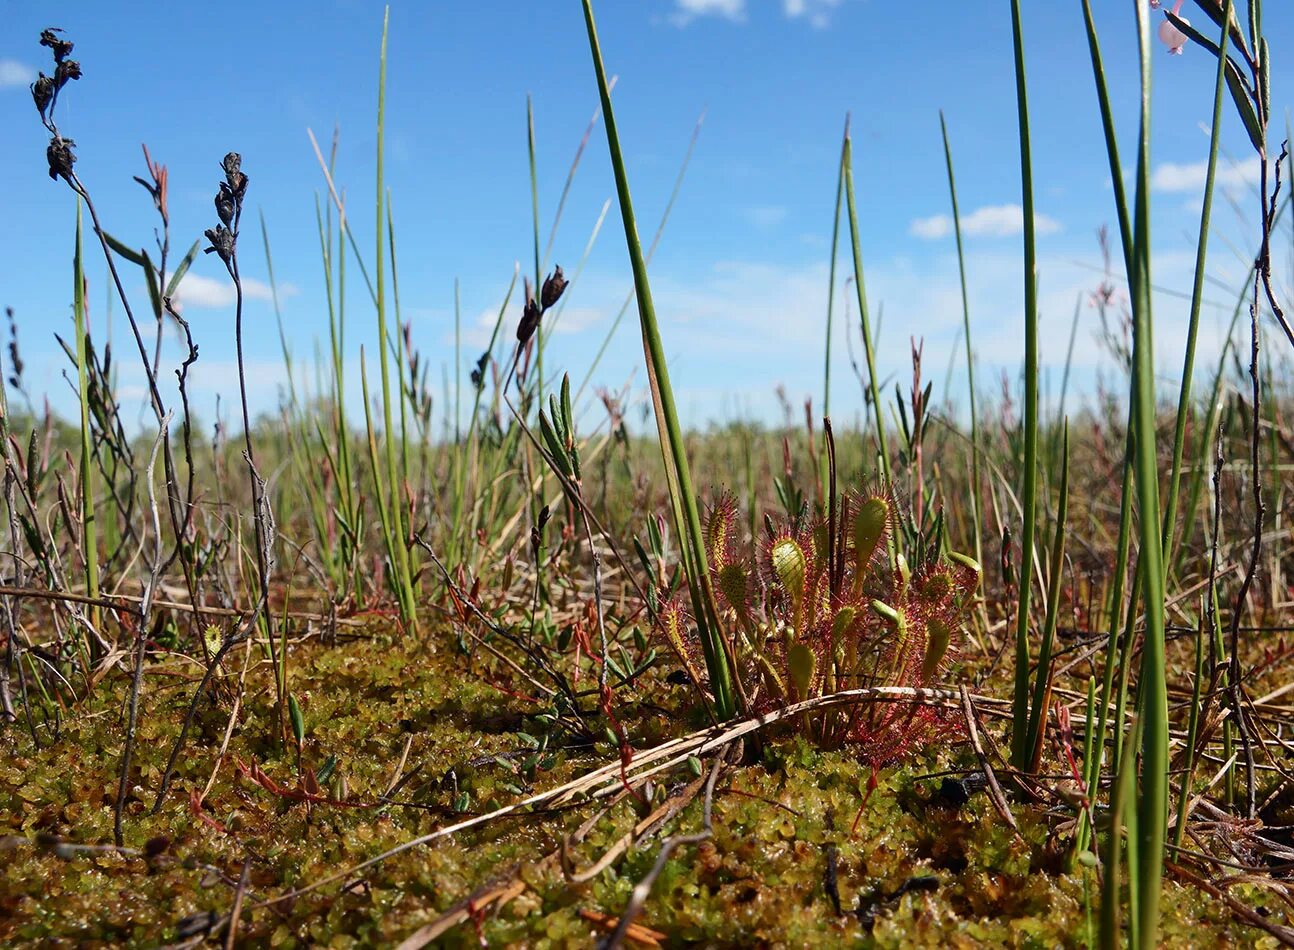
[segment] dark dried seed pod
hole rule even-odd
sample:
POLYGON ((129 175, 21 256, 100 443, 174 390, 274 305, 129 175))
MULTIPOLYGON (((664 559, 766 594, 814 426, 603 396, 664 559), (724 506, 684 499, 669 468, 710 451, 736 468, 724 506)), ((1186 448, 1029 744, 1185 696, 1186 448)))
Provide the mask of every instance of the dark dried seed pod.
POLYGON ((47 110, 54 97, 56 89, 55 80, 41 72, 36 81, 30 87, 34 103, 43 120, 47 110))
POLYGON ((517 332, 518 343, 524 346, 534 334, 540 323, 542 311, 538 303, 532 299, 528 299, 517 332))
POLYGON ((63 39, 57 35, 63 31, 57 28, 47 28, 41 32, 39 41, 42 46, 49 47, 52 51, 56 62, 61 64, 72 51, 74 46, 72 41, 63 39))
POLYGON ((213 229, 207 229, 204 233, 210 243, 209 247, 205 249, 205 253, 217 253, 223 262, 229 264, 235 253, 235 235, 222 224, 213 229))
POLYGON ((66 60, 57 64, 54 77, 56 86, 60 89, 70 80, 79 80, 82 76, 82 70, 79 62, 74 60, 66 60))
POLYGON ((55 180, 61 176, 70 181, 76 157, 73 150, 75 141, 54 135, 47 149, 47 157, 50 179, 55 180))
POLYGON ((236 202, 232 192, 227 184, 221 182, 219 190, 214 199, 215 208, 221 222, 227 227, 232 225, 236 207, 236 202))
POLYGON ((557 303, 567 286, 568 282, 564 277, 561 267, 556 265, 553 273, 546 278, 541 288, 541 304, 545 311, 557 303))
POLYGON ((225 174, 228 186, 235 200, 241 201, 247 186, 247 176, 241 172, 241 154, 232 151, 227 153, 221 163, 225 174))

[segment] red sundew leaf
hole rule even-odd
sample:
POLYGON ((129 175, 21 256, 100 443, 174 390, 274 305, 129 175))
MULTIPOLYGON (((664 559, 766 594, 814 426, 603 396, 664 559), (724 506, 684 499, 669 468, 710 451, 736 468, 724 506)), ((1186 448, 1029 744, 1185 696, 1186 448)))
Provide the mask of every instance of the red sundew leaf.
POLYGON ((235 768, 239 774, 247 777, 270 793, 286 800, 351 808, 370 808, 381 807, 381 802, 371 803, 335 800, 321 794, 312 794, 303 790, 288 789, 278 784, 255 763, 249 767, 239 759, 235 758, 235 768))
POLYGON ((190 809, 194 816, 221 834, 228 834, 227 829, 223 824, 207 815, 203 808, 203 801, 196 790, 190 791, 190 809))

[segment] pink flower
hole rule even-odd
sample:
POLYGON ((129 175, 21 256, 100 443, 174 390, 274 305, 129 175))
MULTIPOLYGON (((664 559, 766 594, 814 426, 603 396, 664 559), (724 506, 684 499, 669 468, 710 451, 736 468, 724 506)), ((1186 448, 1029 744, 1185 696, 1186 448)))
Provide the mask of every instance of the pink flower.
MULTIPOLYGON (((1172 55, 1181 55, 1189 38, 1166 17, 1160 25, 1158 32, 1159 37, 1172 55)), ((1189 20, 1179 15, 1184 0, 1177 0, 1171 13, 1185 24, 1189 25, 1189 20)), ((1152 9, 1160 6, 1160 0, 1151 0, 1152 9)))

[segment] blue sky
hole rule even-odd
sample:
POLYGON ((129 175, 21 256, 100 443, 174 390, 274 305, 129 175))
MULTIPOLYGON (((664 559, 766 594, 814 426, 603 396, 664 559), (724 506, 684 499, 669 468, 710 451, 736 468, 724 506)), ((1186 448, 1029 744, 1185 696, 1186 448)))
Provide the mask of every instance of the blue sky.
MULTIPOLYGON (((926 373, 940 391, 962 319, 937 111, 948 115, 967 239, 973 325, 984 390, 998 391, 1001 371, 1014 375, 1022 353, 1019 170, 1008 2, 896 4, 867 0, 601 0, 599 24, 643 238, 654 230, 699 115, 706 115, 686 180, 651 271, 679 402, 693 424, 745 413, 776 420, 778 384, 798 408, 809 393, 820 403, 828 253, 841 125, 851 111, 869 302, 884 311, 878 354, 882 374, 907 372, 910 335, 925 339, 926 373)), ((287 334, 300 360, 327 331, 313 206, 324 187, 306 129, 325 143, 340 126, 339 172, 361 248, 372 258, 375 89, 383 5, 369 2, 229 3, 168 7, 134 4, 9 5, 0 46, 0 210, 0 304, 15 307, 31 392, 70 405, 53 331, 69 331, 73 196, 45 176, 45 140, 26 87, 48 56, 35 42, 43 26, 65 27, 86 73, 59 104, 61 128, 78 143, 79 169, 110 231, 134 246, 152 243, 151 203, 130 177, 144 173, 140 142, 170 168, 173 243, 181 250, 215 221, 211 203, 223 153, 238 150, 251 180, 241 251, 251 296, 247 345, 255 406, 272 409, 284 380, 255 214, 263 209, 269 227, 287 334)), ((515 266, 533 268, 524 103, 534 95, 542 232, 546 237, 569 164, 597 102, 579 2, 392 3, 386 178, 394 197, 404 317, 432 365, 453 364, 453 281, 461 281, 465 367, 475 361, 515 266)), ((1100 282, 1096 229, 1113 221, 1112 195, 1078 3, 1027 3, 1024 20, 1034 136, 1044 360, 1059 375, 1076 298, 1100 282)), ((1193 47, 1178 57, 1155 47, 1155 282, 1189 293, 1214 75, 1212 59, 1193 47)), ((546 358, 581 379, 631 284, 618 214, 613 204, 546 358)), ((1228 102, 1223 183, 1247 218, 1219 201, 1201 348, 1214 353, 1252 244, 1257 164, 1228 102)), ((227 412, 236 393, 229 297, 218 260, 202 257, 181 295, 203 355, 194 371, 196 411, 210 422, 218 393, 227 412)), ((553 260, 573 270, 614 187, 600 124, 581 163, 554 246, 553 260)), ((1126 157, 1137 127, 1133 3, 1096 4, 1126 157)), ((598 383, 642 389, 641 348, 632 309, 597 374, 598 383)), ((1165 293, 1156 298, 1161 374, 1176 375, 1187 302, 1165 293)), ((1283 116, 1292 77, 1278 39, 1294 35, 1294 12, 1268 3, 1265 28, 1277 40, 1272 99, 1283 116)), ((1108 361, 1096 340, 1097 315, 1085 307, 1076 348, 1077 379, 1089 390, 1108 361)), ((861 407, 839 320, 832 414, 852 419, 861 407)), ((350 360, 373 335, 363 287, 352 287, 350 360)), ((140 384, 117 305, 113 335, 128 396, 140 384)), ((92 322, 101 339, 106 291, 102 264, 90 267, 92 322)))

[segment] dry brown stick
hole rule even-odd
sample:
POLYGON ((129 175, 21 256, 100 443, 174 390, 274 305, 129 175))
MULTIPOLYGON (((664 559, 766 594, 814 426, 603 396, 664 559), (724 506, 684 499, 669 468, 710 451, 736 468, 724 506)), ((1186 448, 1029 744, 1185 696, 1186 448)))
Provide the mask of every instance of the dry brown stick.
POLYGON ((1235 916, 1254 927, 1262 930, 1286 947, 1294 947, 1294 930, 1271 923, 1256 912, 1210 882, 1196 875, 1171 861, 1165 861, 1165 868, 1173 875, 1195 886, 1225 903, 1235 916))
POLYGON ((225 755, 239 716, 244 690, 245 680, 249 667, 251 640, 247 640, 243 667, 240 674, 238 688, 222 742, 216 758, 215 765, 199 799, 204 801, 212 788, 225 755))
POLYGON ((465 922, 492 904, 500 907, 519 896, 527 889, 527 883, 516 877, 504 884, 493 886, 463 901, 447 912, 407 937, 397 946, 397 950, 420 950, 454 927, 465 922))
MULTIPOLYGON (((639 782, 659 772, 682 764, 690 756, 702 756, 782 721, 817 709, 862 702, 906 702, 955 709, 961 701, 957 691, 937 688, 888 686, 859 688, 818 697, 720 727, 712 727, 663 743, 653 749, 636 754, 628 768, 618 759, 557 788, 534 794, 488 813, 474 816, 414 838, 349 868, 329 874, 309 884, 265 901, 256 906, 272 905, 294 899, 365 870, 407 851, 531 808, 561 805, 582 791, 592 798, 604 798, 622 791, 624 781, 639 782)), ((1009 703, 991 697, 975 696, 978 703, 1009 703)))
POLYGON ((1016 833, 1017 838, 1020 837, 1017 825, 1009 809, 1004 795, 988 758, 984 751, 980 740, 976 715, 969 691, 963 684, 960 689, 962 708, 965 718, 971 743, 981 769, 984 773, 988 782, 990 797, 996 810, 1003 819, 1016 833))
POLYGON ((564 839, 560 851, 563 871, 568 881, 576 883, 583 883, 591 880, 608 867, 637 841, 648 835, 655 829, 662 826, 690 804, 700 791, 704 781, 699 777, 635 825, 633 829, 619 839, 592 865, 581 871, 575 871, 569 852, 570 838, 564 839))
MULTIPOLYGON (((629 925, 624 932, 624 938, 637 945, 649 948, 660 947, 663 940, 667 939, 668 935, 636 923, 629 925)), ((619 924, 619 919, 587 908, 580 908, 579 915, 585 920, 606 931, 614 932, 619 924)))
MULTIPOLYGON (((140 595, 118 594, 107 597, 97 597, 55 590, 0 585, 0 596, 73 603, 112 609, 124 609, 127 604, 139 604, 143 599, 140 595)), ((247 611, 231 608, 224 608, 212 606, 196 606, 189 604, 154 599, 150 602, 153 608, 163 610, 173 610, 210 616, 227 617, 243 617, 247 611)), ((352 618, 331 618, 327 615, 310 612, 288 610, 287 615, 290 619, 323 622, 332 621, 340 625, 358 627, 365 626, 365 621, 352 618)))
POLYGON ((250 858, 244 861, 230 914, 224 946, 225 950, 232 950, 236 945, 236 939, 243 902, 249 880, 250 858))
POLYGON ((645 877, 636 884, 616 927, 603 946, 604 950, 617 950, 622 944, 630 928, 634 926, 634 920, 642 910, 654 884, 669 858, 678 847, 689 844, 698 844, 713 836, 712 818, 713 796, 716 780, 723 767, 727 749, 717 755, 705 784, 705 791, 702 828, 699 832, 685 835, 675 835, 663 842, 655 862, 645 877))

